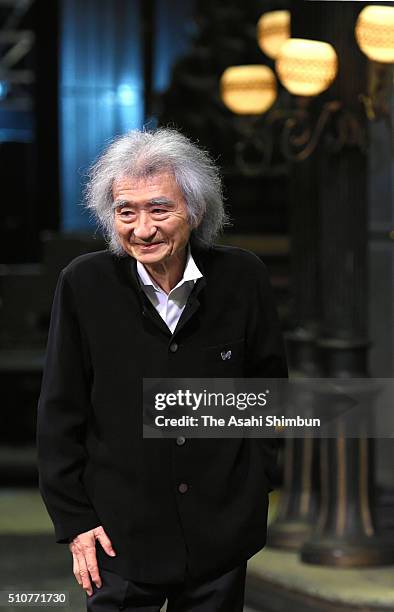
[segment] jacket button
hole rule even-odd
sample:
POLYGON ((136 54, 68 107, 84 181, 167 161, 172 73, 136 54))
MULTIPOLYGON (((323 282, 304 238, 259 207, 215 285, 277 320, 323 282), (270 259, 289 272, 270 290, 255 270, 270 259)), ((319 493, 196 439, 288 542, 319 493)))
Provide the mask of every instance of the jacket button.
POLYGON ((178 350, 178 344, 175 342, 171 344, 170 347, 169 346, 171 352, 174 353, 178 350))
POLYGON ((188 490, 188 485, 185 483, 180 483, 178 486, 178 491, 183 494, 184 492, 185 494, 188 490))
POLYGON ((186 440, 186 438, 182 436, 180 436, 176 438, 176 444, 179 446, 181 446, 185 444, 186 440))

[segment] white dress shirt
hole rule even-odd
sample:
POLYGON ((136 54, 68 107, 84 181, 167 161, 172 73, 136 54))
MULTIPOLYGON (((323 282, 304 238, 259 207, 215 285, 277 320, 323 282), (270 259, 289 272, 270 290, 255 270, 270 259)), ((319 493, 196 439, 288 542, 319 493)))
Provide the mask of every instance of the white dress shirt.
POLYGON ((137 270, 141 284, 145 293, 159 314, 173 333, 184 309, 189 296, 197 279, 203 276, 196 264, 191 254, 190 246, 188 246, 188 251, 186 263, 183 276, 176 286, 167 294, 162 288, 158 286, 148 273, 143 264, 137 261, 137 270))

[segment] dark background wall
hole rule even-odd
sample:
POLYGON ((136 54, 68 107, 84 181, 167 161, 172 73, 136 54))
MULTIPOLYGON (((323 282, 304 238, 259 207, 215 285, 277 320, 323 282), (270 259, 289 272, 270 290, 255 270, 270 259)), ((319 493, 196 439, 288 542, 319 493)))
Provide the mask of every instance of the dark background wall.
MULTIPOLYGON (((12 3, 0 4, 0 27, 31 31, 35 42, 13 69, 31 72, 31 82, 13 85, 0 99, 0 173, 2 189, 0 215, 0 344, 4 405, 9 413, 9 428, 3 431, 2 444, 32 443, 34 428, 34 411, 53 289, 60 267, 80 252, 101 247, 100 237, 82 208, 84 171, 110 138, 136 126, 174 124, 210 150, 222 168, 228 209, 234 223, 224 239, 256 251, 267 262, 278 298, 284 327, 288 327, 292 312, 291 270, 289 256, 289 167, 276 162, 274 168, 259 167, 259 150, 249 148, 245 165, 236 155, 237 145, 245 137, 244 126, 220 102, 218 80, 226 65, 261 62, 274 65, 258 48, 255 37, 256 21, 263 11, 291 6, 288 2, 256 0, 216 0, 129 0, 32 0, 26 11, 18 16, 12 3), (23 406, 18 416, 25 426, 16 429, 10 407, 23 406)), ((394 228, 393 161, 390 130, 384 121, 370 125, 371 144, 369 156, 369 256, 370 278, 367 300, 369 305, 370 369, 373 376, 392 376, 394 367, 394 269, 392 232, 394 228)), ((387 467, 393 456, 390 443, 381 443, 380 476, 386 482, 393 479, 387 467)), ((393 116, 393 97, 391 92, 391 127, 393 116)), ((1 42, 0 51, 4 54, 8 48, 1 42)), ((301 14, 302 27, 308 22, 301 14)), ((253 127, 258 132, 259 122, 253 127)))

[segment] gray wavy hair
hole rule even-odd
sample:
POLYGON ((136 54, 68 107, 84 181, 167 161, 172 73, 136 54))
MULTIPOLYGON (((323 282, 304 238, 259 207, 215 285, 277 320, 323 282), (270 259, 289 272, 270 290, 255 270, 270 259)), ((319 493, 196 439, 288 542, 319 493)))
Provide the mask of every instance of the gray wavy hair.
POLYGON ((110 251, 119 256, 126 255, 115 231, 112 188, 115 180, 123 177, 140 179, 164 171, 172 172, 186 202, 190 224, 195 227, 191 232, 197 237, 210 245, 229 221, 224 209, 222 186, 217 167, 207 152, 201 149, 185 136, 173 128, 160 128, 152 131, 133 130, 115 139, 88 170, 88 180, 85 190, 85 205, 92 212, 108 243, 110 251))

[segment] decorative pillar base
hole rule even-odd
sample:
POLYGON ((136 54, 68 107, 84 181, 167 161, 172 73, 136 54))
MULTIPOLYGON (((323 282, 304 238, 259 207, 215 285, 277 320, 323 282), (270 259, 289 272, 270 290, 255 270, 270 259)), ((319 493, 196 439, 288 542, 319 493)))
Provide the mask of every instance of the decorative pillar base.
POLYGON ((279 500, 277 516, 268 528, 267 541, 269 547, 291 550, 299 550, 310 535, 312 526, 316 523, 317 518, 318 496, 312 485, 316 478, 316 460, 318 456, 317 440, 312 438, 300 439, 287 438, 285 442, 284 453, 284 483, 279 500))
MULTIPOLYGON (((284 482, 282 491, 280 496, 277 517, 269 527, 267 538, 267 543, 269 547, 290 550, 299 550, 311 533, 311 526, 317 521, 318 493, 316 489, 318 456, 318 440, 309 439, 286 439, 284 449, 284 482)), ((310 323, 309 327, 299 327, 286 334, 286 344, 293 376, 301 379, 316 375, 315 343, 316 337, 315 326, 310 323)))
POLYGON ((344 567, 367 567, 394 564, 394 542, 388 542, 379 537, 374 537, 362 539, 358 538, 354 541, 339 539, 318 539, 315 543, 312 539, 304 545, 301 552, 301 560, 306 563, 329 566, 344 567))
MULTIPOLYGON (((338 438, 320 440, 321 459, 321 476, 322 494, 320 510, 316 528, 301 549, 301 560, 306 563, 342 567, 370 567, 390 564, 394 564, 394 539, 386 539, 376 525, 374 497, 374 471, 373 467, 374 447, 374 440, 364 437, 344 438, 344 424, 338 421, 338 438)), ((360 397, 363 389, 371 409, 376 391, 370 379, 365 379, 365 385, 359 385, 359 393, 353 396, 360 397)), ((360 435, 360 432, 354 431, 354 435, 360 435)))

